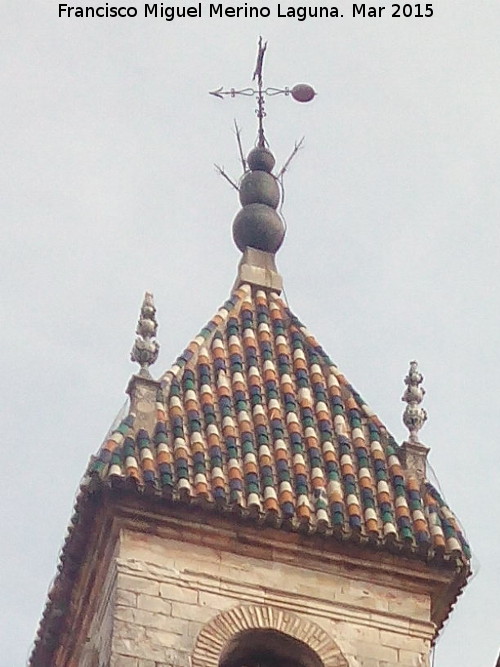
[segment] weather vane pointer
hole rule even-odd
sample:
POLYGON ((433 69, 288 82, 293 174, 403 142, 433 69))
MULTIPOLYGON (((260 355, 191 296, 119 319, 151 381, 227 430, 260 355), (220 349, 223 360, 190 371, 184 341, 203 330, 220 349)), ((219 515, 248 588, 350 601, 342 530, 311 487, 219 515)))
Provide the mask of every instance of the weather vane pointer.
POLYGON ((299 102, 308 102, 312 100, 316 94, 315 90, 308 84, 296 84, 291 89, 288 87, 281 88, 269 87, 264 87, 263 82, 263 65, 267 44, 260 36, 259 41, 256 65, 252 80, 257 82, 257 88, 249 87, 239 89, 231 88, 225 91, 222 86, 216 90, 210 91, 210 94, 223 100, 225 96, 235 97, 237 95, 256 97, 257 103, 256 113, 258 120, 258 146, 263 148, 268 145, 264 132, 263 120, 266 115, 265 108, 265 96, 273 96, 281 94, 288 96, 299 102))

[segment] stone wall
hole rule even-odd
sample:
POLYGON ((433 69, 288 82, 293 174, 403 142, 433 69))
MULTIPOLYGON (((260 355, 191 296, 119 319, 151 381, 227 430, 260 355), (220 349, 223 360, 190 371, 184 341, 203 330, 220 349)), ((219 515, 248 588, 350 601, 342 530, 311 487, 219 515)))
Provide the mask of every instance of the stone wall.
POLYGON ((89 630, 87 640, 82 649, 81 655, 78 661, 78 667, 106 667, 110 664, 111 656, 111 646, 114 622, 115 606, 117 589, 116 584, 116 570, 115 563, 112 561, 102 588, 99 592, 95 615, 92 619, 89 630))
POLYGON ((116 560, 116 595, 113 606, 114 617, 111 667, 217 667, 220 652, 225 642, 238 631, 252 626, 277 629, 305 641, 315 649, 326 667, 427 667, 430 642, 434 632, 430 619, 430 599, 422 585, 408 588, 395 574, 385 573, 379 585, 374 583, 373 573, 362 567, 352 568, 352 574, 332 563, 309 562, 297 545, 295 555, 286 562, 276 557, 274 545, 267 551, 260 548, 241 548, 242 554, 223 535, 215 548, 212 540, 201 541, 208 546, 199 546, 191 542, 123 528, 116 560))

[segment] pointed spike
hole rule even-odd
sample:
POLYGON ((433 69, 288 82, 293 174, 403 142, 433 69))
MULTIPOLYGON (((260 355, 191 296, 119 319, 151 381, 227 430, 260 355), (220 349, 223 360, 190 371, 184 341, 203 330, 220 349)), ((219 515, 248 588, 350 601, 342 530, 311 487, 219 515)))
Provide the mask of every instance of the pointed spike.
POLYGON ((216 164, 214 164, 214 166, 217 172, 228 182, 229 182, 232 187, 238 191, 239 191, 239 188, 237 184, 228 176, 224 170, 224 168, 216 164))
POLYGON ((240 159, 244 173, 248 172, 248 167, 244 156, 241 139, 241 131, 237 123, 236 119, 234 119, 235 132, 238 148, 240 159))
POLYGON ((222 94, 221 93, 223 89, 222 85, 221 87, 213 91, 209 91, 209 94, 214 96, 220 99, 224 99, 222 94))
POLYGON ((276 177, 279 180, 284 174, 287 170, 290 164, 299 151, 303 148, 305 137, 303 137, 297 142, 296 140, 293 150, 276 177))

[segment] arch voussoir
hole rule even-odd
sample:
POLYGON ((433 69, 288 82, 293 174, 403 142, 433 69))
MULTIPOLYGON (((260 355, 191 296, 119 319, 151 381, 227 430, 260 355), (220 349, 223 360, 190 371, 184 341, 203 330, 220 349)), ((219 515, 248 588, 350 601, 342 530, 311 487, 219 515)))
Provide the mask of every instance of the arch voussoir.
POLYGON ((226 644, 238 634, 247 630, 274 630, 287 635, 308 645, 317 655, 325 667, 349 667, 348 662, 335 641, 317 624, 292 612, 269 605, 240 605, 219 614, 206 624, 199 633, 192 656, 192 667, 218 667, 220 656, 226 644))

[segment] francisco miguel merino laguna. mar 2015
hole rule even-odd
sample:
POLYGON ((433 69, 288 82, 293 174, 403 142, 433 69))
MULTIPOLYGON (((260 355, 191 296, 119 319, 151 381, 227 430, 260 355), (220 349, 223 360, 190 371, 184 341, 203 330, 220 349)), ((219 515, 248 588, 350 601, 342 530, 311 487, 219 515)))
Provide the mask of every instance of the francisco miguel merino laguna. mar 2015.
MULTIPOLYGON (((225 5, 221 3, 207 3, 204 11, 202 2, 192 5, 167 5, 163 3, 144 4, 142 14, 136 6, 114 6, 107 4, 100 6, 73 6, 63 3, 58 3, 58 17, 73 18, 135 18, 141 15, 145 18, 161 18, 167 21, 172 21, 177 18, 200 18, 204 16, 211 18, 269 18, 272 13, 271 7, 264 5, 251 5, 246 2, 241 5, 225 5)), ((433 3, 418 3, 392 4, 388 7, 380 5, 371 5, 364 3, 352 3, 350 16, 364 18, 379 18, 385 16, 390 16, 394 18, 430 18, 434 14, 433 3)), ((344 18, 343 10, 336 6, 317 5, 311 6, 298 6, 277 4, 274 15, 279 18, 294 18, 301 21, 311 18, 344 18)))

